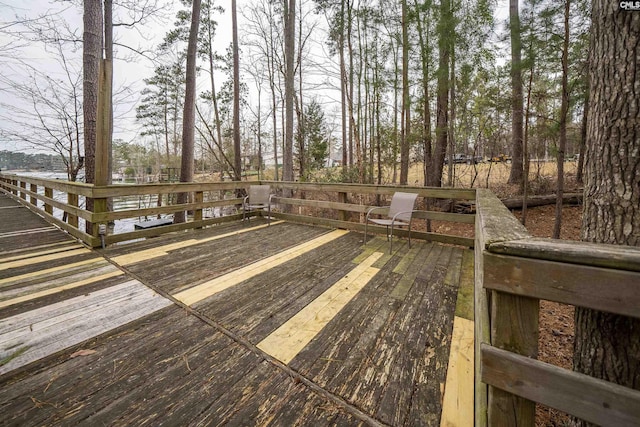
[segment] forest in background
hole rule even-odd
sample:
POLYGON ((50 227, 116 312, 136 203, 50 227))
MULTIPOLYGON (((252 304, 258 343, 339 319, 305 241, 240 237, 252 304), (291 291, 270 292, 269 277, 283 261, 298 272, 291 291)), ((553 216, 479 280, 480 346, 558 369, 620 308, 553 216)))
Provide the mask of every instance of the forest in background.
MULTIPOLYGON (((504 154, 522 158, 522 143, 528 146, 527 158, 547 159, 580 153, 587 92, 586 76, 589 18, 586 2, 516 1, 517 17, 511 10, 511 26, 495 20, 497 1, 363 1, 298 0, 290 3, 295 6, 295 19, 292 166, 298 179, 326 179, 328 175, 315 172, 327 166, 346 165, 338 175, 331 173, 329 178, 349 182, 384 183, 406 183, 409 164, 422 164, 423 174, 420 184, 454 185, 453 168, 449 174, 445 163, 452 164, 455 154, 488 158, 504 154), (521 124, 514 124, 513 85, 518 74, 521 88, 521 124)), ((229 35, 219 34, 220 20, 229 19, 222 9, 230 4, 206 0, 201 3, 197 52, 197 93, 195 121, 195 160, 199 170, 232 177, 236 172, 236 151, 241 159, 239 175, 269 167, 276 179, 282 179, 283 154, 285 150, 285 2, 262 0, 242 2, 238 32, 240 150, 235 150, 233 139, 233 46, 221 43, 229 35)), ((111 5, 115 18, 112 23, 116 40, 114 62, 153 59, 153 71, 141 88, 119 87, 112 96, 115 111, 119 104, 135 105, 137 136, 117 143, 155 169, 180 166, 187 43, 192 4, 170 5, 157 1, 138 2, 116 1, 111 5), (117 35, 124 28, 149 26, 156 22, 155 16, 171 14, 176 7, 180 10, 156 47, 140 52, 117 35)), ((14 23, 23 30, 5 29, 9 36, 25 35, 24 28, 34 41, 44 44, 62 66, 66 79, 49 79, 45 73, 31 68, 27 81, 13 82, 7 72, 3 78, 6 90, 27 102, 19 113, 4 100, 3 108, 13 108, 11 126, 2 128, 3 140, 21 140, 60 154, 72 170, 83 153, 82 92, 81 65, 75 62, 79 48, 78 31, 71 23, 59 24, 63 16, 42 14, 36 21, 14 23)), ((513 168, 524 169, 523 162, 515 160, 513 168)))

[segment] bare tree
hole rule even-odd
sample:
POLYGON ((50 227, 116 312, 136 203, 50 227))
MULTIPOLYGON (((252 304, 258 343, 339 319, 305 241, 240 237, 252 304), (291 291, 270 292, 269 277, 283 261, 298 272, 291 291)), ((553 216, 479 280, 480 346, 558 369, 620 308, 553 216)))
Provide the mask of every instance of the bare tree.
POLYGON ((519 0, 510 0, 509 7, 511 46, 511 61, 512 115, 512 162, 509 183, 514 184, 522 184, 523 178, 523 102, 522 67, 521 62, 521 34, 519 12, 519 0))
MULTIPOLYGON (((189 182, 193 181, 194 169, 194 149, 195 127, 195 109, 196 87, 196 61, 198 33, 200 18, 201 0, 194 0, 192 7, 191 25, 188 42, 187 51, 187 56, 185 98, 183 118, 182 145, 182 150, 180 182, 189 182)), ((174 223, 180 223, 186 221, 185 211, 178 211, 174 217, 174 223)), ((188 202, 188 193, 179 193, 177 201, 179 205, 188 202)))
POLYGON ((296 0, 284 0, 284 20, 285 24, 284 28, 285 40, 285 135, 285 144, 283 156, 283 179, 286 181, 293 181, 293 131, 294 127, 293 118, 293 109, 295 74, 294 64, 295 48, 295 26, 296 22, 295 18, 296 0))
POLYGON ((241 146, 240 129, 240 76, 239 53, 237 14, 236 0, 232 0, 231 6, 232 18, 233 48, 233 134, 234 156, 234 173, 236 181, 240 181, 242 177, 241 146))

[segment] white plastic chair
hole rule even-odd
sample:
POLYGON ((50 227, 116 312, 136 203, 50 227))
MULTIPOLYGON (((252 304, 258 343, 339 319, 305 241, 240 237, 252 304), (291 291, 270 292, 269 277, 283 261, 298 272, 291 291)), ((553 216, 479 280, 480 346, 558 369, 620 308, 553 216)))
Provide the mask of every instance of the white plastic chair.
MULTIPOLYGON (((270 185, 249 185, 248 195, 243 200, 243 220, 247 218, 247 212, 256 209, 268 209, 268 224, 270 225, 271 200, 273 196, 271 193, 270 185)), ((249 220, 250 222, 250 215, 249 220)))
POLYGON ((380 225, 386 226, 387 230, 387 238, 390 242, 390 253, 392 253, 392 245, 393 231, 394 227, 408 227, 409 237, 409 247, 411 247, 411 233, 412 215, 414 211, 415 202, 417 198, 417 194, 411 193, 397 192, 392 196, 391 205, 387 207, 373 207, 369 209, 366 215, 364 241, 366 243, 368 223, 371 222, 380 225), (370 216, 377 210, 388 210, 387 218, 371 218, 370 216), (389 234, 389 227, 391 232, 389 234))

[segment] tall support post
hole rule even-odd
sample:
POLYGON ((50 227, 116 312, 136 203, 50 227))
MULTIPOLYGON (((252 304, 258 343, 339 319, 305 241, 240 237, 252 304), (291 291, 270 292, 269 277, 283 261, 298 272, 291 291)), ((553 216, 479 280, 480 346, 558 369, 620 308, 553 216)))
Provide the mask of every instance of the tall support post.
MULTIPOLYGON (((109 150, 110 120, 111 100, 108 94, 111 93, 107 85, 110 85, 112 72, 112 60, 101 59, 100 63, 99 72, 99 84, 96 132, 95 171, 95 178, 94 187, 102 187, 108 184, 109 165, 108 160, 110 155, 109 150)), ((94 198, 94 213, 100 213, 107 212, 107 198, 94 198)), ((92 235, 96 246, 100 244, 99 228, 99 224, 92 223, 92 235)))

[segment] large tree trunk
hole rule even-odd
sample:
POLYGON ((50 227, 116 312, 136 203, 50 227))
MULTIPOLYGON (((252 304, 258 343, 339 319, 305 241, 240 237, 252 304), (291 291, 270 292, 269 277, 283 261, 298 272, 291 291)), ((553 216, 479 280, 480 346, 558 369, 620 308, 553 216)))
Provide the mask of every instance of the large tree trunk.
POLYGON ((521 39, 518 0, 510 0, 510 6, 509 10, 510 20, 511 52, 511 71, 512 93, 512 161, 510 176, 508 182, 511 184, 522 184, 523 180, 523 90, 522 77, 521 54, 521 39))
MULTIPOLYGON (((83 43, 83 103, 84 125, 85 183, 94 183, 95 175, 97 128, 97 120, 99 81, 99 64, 102 58, 102 28, 103 18, 101 1, 89 1, 84 3, 83 26, 84 24, 83 43)), ((93 199, 87 199, 86 205, 87 210, 93 211, 93 199)), ((87 221, 86 226, 86 233, 92 233, 92 224, 87 221)))
POLYGON ((562 69, 561 100, 561 104, 559 126, 560 135, 559 136, 559 144, 557 158, 557 197, 553 235, 552 237, 556 239, 560 239, 560 235, 562 220, 562 200, 564 189, 564 167, 565 153, 567 141, 567 126, 569 105, 568 68, 569 38, 570 0, 565 0, 564 9, 564 35, 562 57, 561 63, 562 69))
POLYGON ((454 21, 452 15, 450 0, 442 0, 440 7, 440 21, 438 24, 438 40, 439 60, 437 86, 436 138, 431 167, 430 180, 428 185, 442 187, 442 174, 448 139, 449 105, 449 69, 453 30, 454 21))
MULTIPOLYGON (((182 149, 180 182, 189 182, 193 181, 194 171, 194 148, 195 126, 196 64, 197 43, 201 1, 199 0, 193 0, 191 24, 187 50, 186 78, 185 91, 185 98, 183 118, 182 145, 182 149)), ((186 222, 185 211, 178 211, 174 217, 174 223, 186 222)), ((179 193, 177 200, 178 204, 188 203, 188 193, 179 193)))
MULTIPOLYGON (((112 101, 113 95, 113 72, 109 72, 110 80, 106 86, 106 91, 105 96, 111 101, 108 103, 109 107, 107 112, 108 116, 108 126, 107 139, 105 142, 107 145, 106 151, 108 152, 107 169, 107 184, 112 184, 113 168, 113 150, 112 146, 113 134, 113 105, 112 101)), ((113 67, 113 0, 105 0, 104 5, 104 42, 106 63, 113 67)), ((113 211, 113 198, 109 198, 107 202, 107 211, 113 211)), ((111 220, 111 224, 115 223, 111 220)))
POLYGON ((414 10, 417 26, 420 49, 420 53, 422 73, 423 105, 421 121, 423 125, 422 131, 423 149, 423 181, 425 186, 431 185, 428 177, 430 168, 429 166, 432 160, 432 147, 430 98, 429 83, 430 78, 429 61, 430 52, 429 45, 429 26, 427 21, 426 29, 423 30, 422 17, 420 13, 420 7, 416 4, 414 10))
POLYGON ((231 13, 232 11, 233 55, 233 134, 234 156, 234 179, 239 182, 242 177, 241 145, 240 136, 240 103, 239 48, 238 36, 237 15, 236 0, 232 0, 231 13))
MULTIPOLYGON (((294 83, 295 71, 294 66, 295 44, 295 26, 296 22, 295 18, 296 0, 284 0, 285 10, 284 9, 285 26, 285 118, 285 144, 283 156, 283 181, 293 181, 293 133, 294 125, 293 121, 294 83)), ((285 197, 290 196, 290 190, 284 193, 285 197)))
MULTIPOLYGON (((640 13, 618 11, 618 3, 605 0, 593 0, 591 43, 589 120, 587 132, 585 162, 585 189, 582 237, 584 241, 640 246, 640 188, 637 175, 640 168, 640 115, 637 96, 640 91, 640 13)), ((640 390, 640 320, 576 307, 575 321, 576 329, 574 360, 574 370, 640 390)))
POLYGON ((347 120, 347 111, 346 98, 347 85, 345 80, 342 76, 346 75, 345 52, 345 38, 344 34, 345 30, 344 26, 345 18, 345 3, 341 1, 340 24, 339 45, 338 47, 339 51, 341 91, 341 120, 342 142, 342 170, 345 177, 348 163, 348 142, 347 133, 348 129, 347 120))
POLYGON ((401 126, 400 163, 400 185, 407 185, 408 181, 409 159, 410 110, 410 100, 408 74, 409 54, 408 21, 406 0, 402 0, 402 91, 402 117, 401 126))

